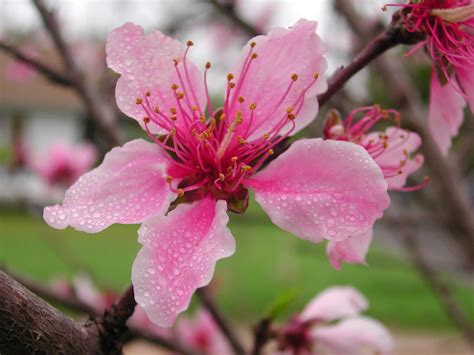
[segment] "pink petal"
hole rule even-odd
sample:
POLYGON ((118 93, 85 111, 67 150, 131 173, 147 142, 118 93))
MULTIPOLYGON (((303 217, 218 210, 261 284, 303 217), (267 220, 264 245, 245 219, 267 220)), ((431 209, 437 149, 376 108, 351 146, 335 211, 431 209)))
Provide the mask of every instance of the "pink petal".
MULTIPOLYGON (((182 44, 158 31, 145 35, 142 27, 131 23, 127 23, 111 32, 108 38, 106 48, 108 66, 121 75, 117 83, 116 90, 117 105, 126 115, 136 119, 143 127, 143 117, 149 116, 141 106, 136 104, 136 99, 141 97, 145 103, 145 95, 148 89, 151 95, 148 99, 152 108, 159 107, 161 111, 169 115, 171 106, 177 108, 177 101, 171 87, 174 83, 180 86, 179 91, 183 91, 187 94, 182 105, 184 111, 192 116, 191 105, 197 105, 204 111, 206 104, 206 98, 202 76, 197 67, 187 58, 186 63, 190 80, 187 83, 182 61, 185 49, 182 44), (185 83, 180 82, 173 59, 180 59, 178 67, 182 72, 182 76, 185 83), (191 103, 189 106, 184 103, 189 101, 191 103), (190 93, 194 91, 194 96, 190 93)), ((152 122, 149 126, 153 132, 160 133, 165 132, 152 122)), ((179 116, 175 124, 179 127, 185 121, 179 116)))
POLYGON ((365 258, 372 240, 372 230, 370 230, 363 234, 346 239, 342 241, 330 241, 328 242, 326 251, 331 264, 335 269, 340 270, 342 262, 353 264, 366 264, 365 258))
POLYGON ((457 80, 465 95, 470 108, 471 112, 474 112, 474 68, 472 64, 467 64, 463 67, 456 67, 456 76, 457 80))
POLYGON ((79 301, 87 305, 98 312, 103 312, 108 305, 106 298, 96 287, 88 276, 83 274, 79 274, 74 277, 73 286, 75 294, 79 301))
POLYGON ((178 314, 186 309, 195 290, 208 284, 212 277, 216 261, 233 254, 235 250, 235 242, 227 226, 228 218, 226 212, 227 206, 225 201, 216 202, 209 198, 190 204, 180 205, 166 216, 157 215, 145 221, 139 231, 139 241, 143 246, 136 258, 132 268, 132 280, 135 290, 135 297, 137 301, 144 309, 151 320, 158 325, 169 327, 174 323, 178 314))
POLYGON ((224 337, 211 315, 206 311, 201 309, 196 313, 194 321, 187 317, 180 318, 176 325, 176 332, 179 340, 190 349, 194 349, 198 352, 210 355, 214 355, 231 354, 232 352, 227 341, 224 337))
POLYGON ((442 153, 446 155, 451 145, 451 139, 456 136, 462 123, 464 114, 463 109, 466 103, 464 98, 456 89, 453 85, 449 84, 442 86, 435 72, 433 70, 431 77, 430 101, 429 105, 428 120, 429 128, 432 135, 439 147, 442 153))
POLYGON ((256 199, 277 226, 294 234, 301 238, 314 242, 319 242, 326 238, 330 240, 343 240, 350 236, 362 234, 371 229, 375 220, 382 217, 384 209, 388 207, 390 200, 387 193, 387 184, 380 169, 364 148, 350 142, 316 139, 306 139, 295 142, 288 150, 275 160, 246 184, 254 189, 256 199))
POLYGON ((394 348, 393 339, 388 331, 382 324, 375 320, 367 317, 355 317, 343 321, 335 325, 318 327, 314 329, 313 336, 315 337, 316 347, 325 347, 331 354, 338 355, 357 355, 364 349, 369 348, 381 355, 387 355, 392 353, 394 348))
MULTIPOLYGON (((251 139, 259 137, 263 134, 267 133, 283 119, 287 116, 286 110, 290 106, 298 107, 296 103, 301 90, 309 86, 314 80, 314 74, 319 72, 319 78, 306 93, 304 103, 295 121, 296 125, 295 133, 310 123, 318 113, 318 104, 316 96, 327 89, 327 82, 323 75, 327 67, 327 63, 323 56, 326 50, 321 40, 316 34, 316 23, 305 20, 299 20, 291 29, 275 28, 265 36, 258 36, 250 40, 243 50, 242 56, 234 70, 236 87, 233 91, 234 99, 238 96, 242 96, 246 99, 244 105, 237 104, 233 105, 230 115, 233 118, 238 110, 242 110, 244 121, 238 128, 239 133, 246 132, 250 119, 251 112, 248 106, 252 103, 257 104, 251 126, 250 134, 251 139), (238 81, 242 74, 242 69, 249 52, 251 42, 255 42, 256 46, 253 51, 258 57, 252 61, 240 90, 238 81), (291 90, 281 104, 277 105, 292 81, 291 76, 296 73, 298 77, 291 90)), ((288 123, 282 132, 285 132, 292 126, 288 123)))
MULTIPOLYGON (((385 134, 388 137, 387 142, 387 148, 381 153, 373 157, 384 173, 387 170, 386 177, 389 189, 398 189, 404 186, 409 175, 415 172, 423 165, 424 159, 423 155, 419 154, 414 154, 421 145, 422 141, 420 136, 414 132, 396 127, 390 127, 386 129, 385 134), (406 162, 401 167, 400 164, 402 161, 406 162), (408 160, 405 153, 408 153, 408 160)), ((367 136, 364 142, 368 143, 372 139, 382 132, 373 132, 367 136)))
POLYGON ((347 317, 356 315, 368 308, 368 302, 362 294, 354 288, 350 286, 338 286, 329 288, 320 293, 313 298, 304 309, 300 316, 301 321, 318 320, 328 322, 347 317))
POLYGON ((139 139, 127 142, 123 147, 113 148, 105 157, 103 163, 95 169, 84 175, 67 191, 62 205, 51 206, 44 209, 44 218, 47 223, 54 228, 63 229, 69 225, 78 230, 92 233, 101 231, 114 223, 130 224, 139 223, 152 214, 164 214, 167 210, 170 203, 176 198, 176 194, 171 191, 165 180, 169 160, 158 146, 139 139))

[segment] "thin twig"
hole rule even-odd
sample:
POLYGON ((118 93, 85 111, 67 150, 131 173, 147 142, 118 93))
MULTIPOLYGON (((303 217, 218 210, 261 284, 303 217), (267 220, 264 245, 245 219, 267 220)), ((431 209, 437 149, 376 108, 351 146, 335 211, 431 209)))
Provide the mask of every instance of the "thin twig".
POLYGON ((38 60, 29 56, 11 45, 7 44, 0 40, 0 49, 4 51, 8 54, 16 59, 29 65, 37 71, 48 79, 56 84, 69 87, 73 85, 71 78, 55 69, 54 69, 38 60))
POLYGON ((44 25, 51 37, 63 61, 65 68, 69 73, 74 85, 73 86, 79 96, 82 100, 92 120, 99 129, 104 137, 108 146, 111 147, 120 144, 122 139, 121 134, 115 122, 114 112, 100 96, 93 86, 89 85, 76 64, 71 52, 66 44, 54 13, 47 8, 42 0, 32 0, 37 9, 42 19, 44 25))
POLYGON ((409 253, 412 261, 419 271, 421 275, 429 286, 437 296, 446 313, 456 327, 457 326, 462 331, 466 340, 474 347, 474 326, 462 310, 455 298, 450 287, 437 273, 424 257, 418 242, 414 236, 406 234, 404 237, 404 242, 409 253))
POLYGON ((236 354, 240 355, 244 355, 246 353, 244 348, 237 337, 229 323, 223 315, 216 304, 210 291, 208 287, 200 288, 196 291, 197 295, 206 309, 207 309, 214 319, 236 354))
POLYGON ((254 343, 252 351, 252 355, 260 355, 262 352, 264 347, 271 338, 270 327, 272 322, 268 318, 264 318, 259 321, 256 327, 254 333, 254 343))
POLYGON ((254 26, 250 23, 245 20, 241 17, 235 12, 235 7, 232 2, 224 3, 218 0, 207 0, 211 4, 220 12, 235 24, 239 28, 246 32, 249 36, 253 37, 261 34, 259 30, 254 26))

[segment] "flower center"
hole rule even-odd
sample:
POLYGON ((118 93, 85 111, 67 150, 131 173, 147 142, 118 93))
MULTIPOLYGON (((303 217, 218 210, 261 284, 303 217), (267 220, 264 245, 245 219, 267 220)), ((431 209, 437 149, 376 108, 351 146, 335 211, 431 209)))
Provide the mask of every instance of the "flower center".
POLYGON ((288 85, 281 98, 276 98, 273 109, 264 113, 276 123, 264 134, 256 139, 253 135, 260 126, 254 123, 254 116, 258 110, 258 102, 247 102, 245 96, 241 93, 243 84, 249 77, 249 70, 259 55, 255 52, 256 42, 251 44, 237 81, 232 73, 227 75, 226 93, 223 108, 213 111, 207 86, 207 73, 211 66, 209 62, 205 66, 204 83, 208 112, 201 108, 197 99, 197 94, 191 83, 187 61, 187 54, 193 43, 189 40, 184 56, 173 60, 178 80, 170 86, 175 102, 168 112, 163 112, 158 106, 152 107, 150 103, 151 91, 146 91, 142 97, 136 99, 136 104, 142 107, 147 116, 143 120, 147 132, 154 142, 166 150, 174 161, 177 168, 168 178, 170 185, 174 178, 182 179, 176 191, 180 197, 187 195, 193 199, 200 198, 211 193, 215 198, 229 200, 242 193, 242 183, 260 169, 270 156, 274 154, 274 147, 290 135, 295 127, 295 121, 303 105, 306 93, 319 77, 316 72, 310 84, 298 91, 297 98, 291 106, 283 107, 289 95, 294 93, 298 74, 292 74, 288 79, 288 85), (148 127, 151 121, 168 133, 158 136, 153 135, 148 127), (280 120, 274 120, 275 115, 281 115, 280 120))

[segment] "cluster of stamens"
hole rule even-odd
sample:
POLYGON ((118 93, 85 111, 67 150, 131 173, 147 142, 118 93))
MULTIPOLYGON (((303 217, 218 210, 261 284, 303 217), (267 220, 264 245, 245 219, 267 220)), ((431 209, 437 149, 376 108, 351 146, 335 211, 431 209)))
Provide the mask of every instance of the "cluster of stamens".
MULTIPOLYGON (((384 154, 388 154, 403 147, 407 142, 410 136, 405 131, 399 130, 393 130, 391 135, 381 132, 376 135, 372 134, 370 139, 366 139, 375 125, 382 121, 390 121, 394 123, 397 128, 400 128, 400 112, 390 109, 383 109, 377 105, 364 107, 353 110, 343 121, 336 110, 329 111, 329 116, 324 131, 325 138, 352 142, 362 146, 370 154, 372 158, 376 159, 384 154)), ((402 174, 402 170, 409 159, 412 159, 411 154, 407 149, 403 149, 403 158, 397 162, 391 162, 391 164, 378 164, 386 179, 402 174)), ((402 187, 398 190, 407 191, 411 191, 423 188, 429 182, 426 177, 423 183, 412 187, 402 187)))
POLYGON ((208 115, 200 106, 190 80, 190 71, 187 62, 187 54, 193 43, 188 41, 184 56, 173 60, 178 80, 170 86, 176 104, 164 113, 159 106, 152 106, 150 102, 151 92, 147 90, 142 97, 136 98, 136 105, 141 106, 146 115, 143 119, 146 131, 153 141, 168 152, 182 172, 174 176, 168 176, 167 180, 171 188, 181 196, 189 192, 198 190, 216 195, 224 199, 236 191, 244 181, 262 167, 268 157, 274 154, 274 147, 290 135, 295 127, 295 121, 303 104, 306 92, 318 80, 318 73, 314 74, 313 80, 307 87, 300 89, 293 105, 287 107, 283 106, 298 79, 298 74, 291 75, 286 92, 275 102, 275 106, 268 119, 281 114, 280 120, 266 133, 256 138, 252 136, 259 127, 253 124, 254 115, 258 108, 258 102, 248 102, 241 92, 242 86, 249 74, 249 69, 258 57, 255 51, 256 43, 252 41, 238 80, 231 72, 227 76, 226 94, 223 109, 213 110, 207 86, 207 73, 212 63, 205 63, 204 84, 207 100, 208 115), (152 134, 150 127, 151 122, 168 133, 158 136, 152 134), (173 179, 178 177, 182 179, 177 189, 172 186, 173 179))
POLYGON ((459 67, 470 66, 474 65, 474 4, 471 4, 470 0, 461 0, 457 2, 456 7, 446 7, 445 2, 441 0, 423 0, 419 1, 413 1, 407 4, 389 4, 385 6, 402 6, 404 9, 401 13, 403 17, 406 30, 410 32, 425 33, 426 39, 422 41, 406 54, 407 57, 420 48, 425 47, 431 58, 435 61, 447 80, 450 80, 449 66, 454 65, 459 67))

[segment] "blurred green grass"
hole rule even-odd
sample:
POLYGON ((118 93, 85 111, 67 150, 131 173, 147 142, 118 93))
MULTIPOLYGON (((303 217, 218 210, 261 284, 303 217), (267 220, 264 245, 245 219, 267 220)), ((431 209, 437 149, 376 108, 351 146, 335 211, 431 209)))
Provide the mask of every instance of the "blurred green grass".
MULTIPOLYGON (((298 296, 283 316, 301 309, 304 304, 318 292, 329 286, 352 284, 368 297, 370 304, 368 314, 392 326, 407 329, 453 329, 438 302, 411 266, 379 249, 372 248, 368 257, 370 267, 346 265, 338 272, 329 266, 322 244, 314 245, 298 239, 274 226, 259 208, 254 203, 248 214, 240 216, 231 215, 230 227, 237 241, 237 250, 234 256, 220 261, 217 265, 215 281, 219 302, 228 314, 237 321, 255 322, 281 293, 290 290, 298 290, 298 296)), ((122 289, 130 282, 131 265, 139 247, 136 236, 138 226, 124 225, 114 226, 99 234, 90 235, 72 230, 55 230, 46 225, 41 218, 10 211, 0 211, 0 262, 12 269, 45 282, 53 277, 71 277, 77 270, 79 265, 93 271, 93 275, 102 287, 122 289)), ((474 321, 473 290, 464 285, 457 284, 456 296, 474 321)))

